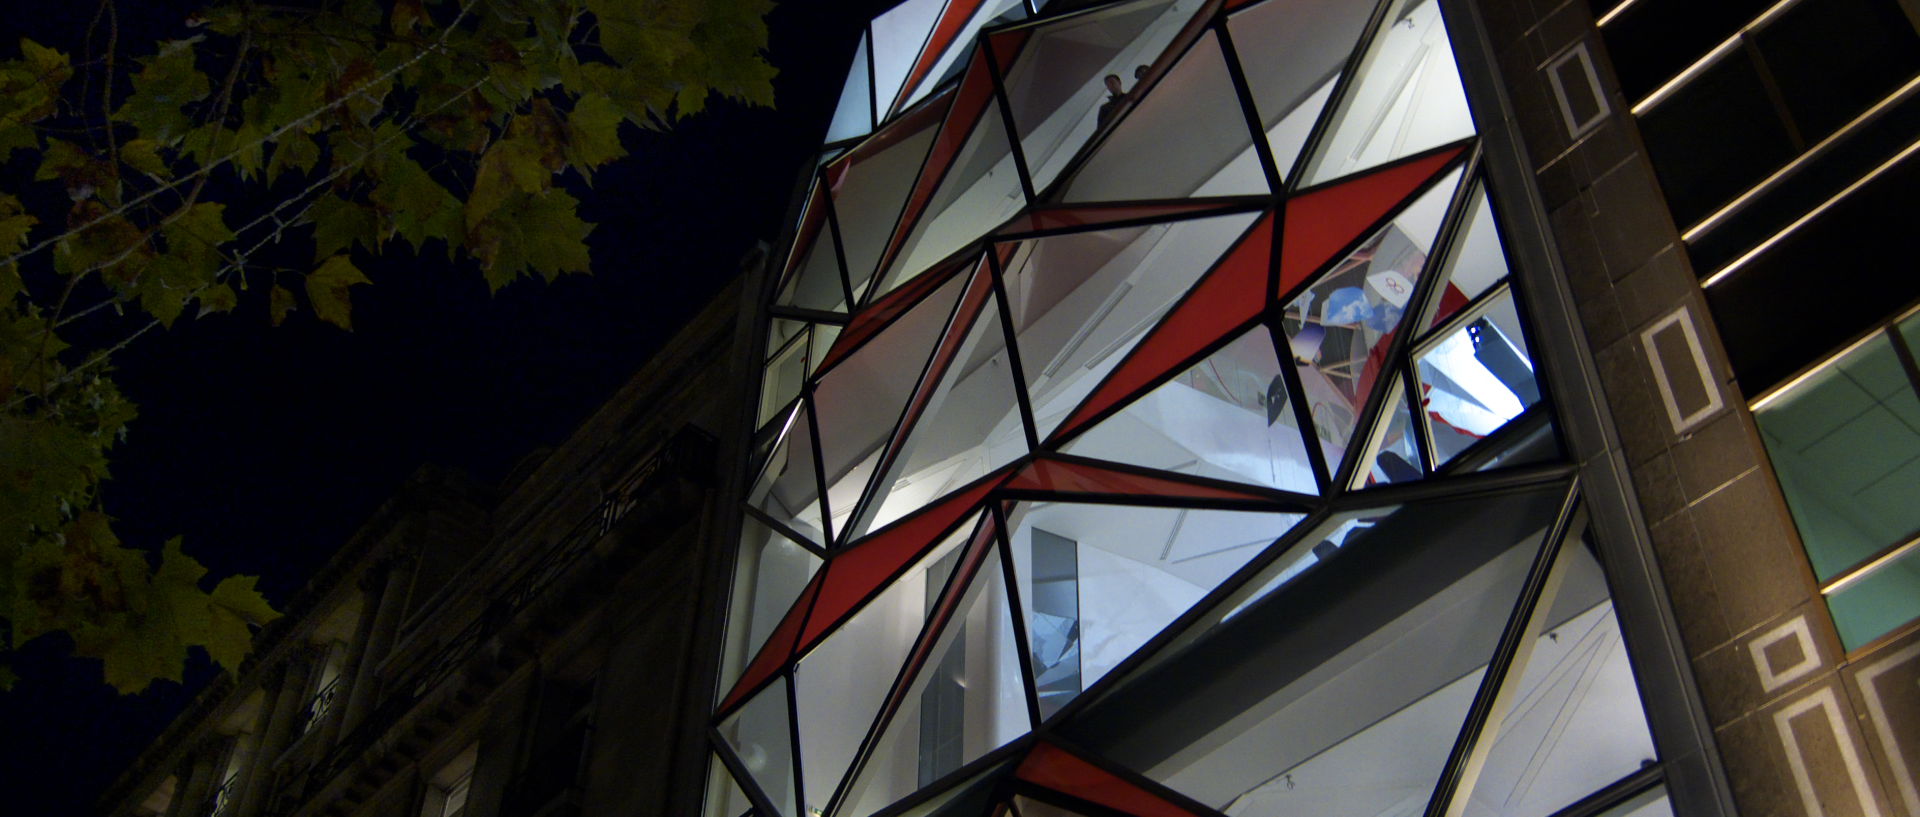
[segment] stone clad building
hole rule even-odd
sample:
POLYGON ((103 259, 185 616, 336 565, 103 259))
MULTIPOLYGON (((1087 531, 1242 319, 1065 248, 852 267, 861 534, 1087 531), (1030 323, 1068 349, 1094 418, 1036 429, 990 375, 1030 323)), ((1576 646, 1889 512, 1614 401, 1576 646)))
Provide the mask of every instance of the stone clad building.
POLYGON ((242 673, 210 689, 107 798, 112 815, 402 817, 661 814, 743 817, 1226 815, 1920 815, 1920 371, 1913 348, 1920 279, 1895 247, 1912 220, 1920 131, 1920 9, 1905 0, 1686 3, 1679 0, 906 0, 867 26, 816 164, 803 170, 782 243, 571 439, 498 493, 427 471, 347 545, 242 673))

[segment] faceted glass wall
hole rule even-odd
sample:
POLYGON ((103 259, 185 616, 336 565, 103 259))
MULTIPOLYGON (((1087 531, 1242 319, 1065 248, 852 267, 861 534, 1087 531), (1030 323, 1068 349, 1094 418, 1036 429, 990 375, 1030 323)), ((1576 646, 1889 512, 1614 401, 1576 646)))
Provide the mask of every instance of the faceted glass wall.
POLYGON ((988 0, 909 0, 870 25, 769 303, 758 433, 712 725, 709 817, 1409 814, 1548 815, 1658 764, 1625 648, 1529 341, 1529 326, 1437 0, 1128 1, 1066 11, 988 0))

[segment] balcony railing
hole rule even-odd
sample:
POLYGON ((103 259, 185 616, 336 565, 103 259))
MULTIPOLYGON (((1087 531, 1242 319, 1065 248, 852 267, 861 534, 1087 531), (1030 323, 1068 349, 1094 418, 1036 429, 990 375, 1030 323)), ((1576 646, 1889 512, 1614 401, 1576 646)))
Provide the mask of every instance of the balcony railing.
POLYGON ((339 691, 342 687, 341 677, 337 676, 313 695, 307 706, 307 717, 302 731, 310 731, 319 725, 333 709, 337 701, 339 691))
POLYGON ((237 796, 238 782, 238 773, 227 777, 212 793, 209 798, 208 817, 223 817, 230 812, 233 799, 237 796))

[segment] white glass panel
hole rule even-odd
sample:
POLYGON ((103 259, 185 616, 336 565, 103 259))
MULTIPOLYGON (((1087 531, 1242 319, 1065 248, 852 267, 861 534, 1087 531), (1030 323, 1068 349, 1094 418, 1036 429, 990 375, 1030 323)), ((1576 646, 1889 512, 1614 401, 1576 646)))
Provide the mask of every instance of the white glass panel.
POLYGON ((876 107, 885 118, 913 65, 926 43, 932 28, 945 4, 945 0, 907 0, 874 19, 872 25, 876 107))
POLYGON ((1474 129, 1437 0, 1399 0, 1384 20, 1358 76, 1358 84, 1349 91, 1333 129, 1307 173, 1307 185, 1336 178, 1471 135, 1474 129))
POLYGON ((868 38, 863 34, 828 131, 826 139, 828 143, 863 135, 872 129, 871 87, 868 61, 869 57, 868 38))

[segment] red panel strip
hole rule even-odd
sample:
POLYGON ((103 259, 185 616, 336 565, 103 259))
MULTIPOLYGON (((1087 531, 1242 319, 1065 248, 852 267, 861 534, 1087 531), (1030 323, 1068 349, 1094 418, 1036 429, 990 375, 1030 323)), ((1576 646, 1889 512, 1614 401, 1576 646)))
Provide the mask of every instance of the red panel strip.
POLYGON ((1177 202, 1164 204, 1107 206, 1079 206, 1038 209, 1014 218, 995 232, 1000 235, 1082 227, 1090 227, 1104 224, 1171 216, 1216 208, 1221 205, 1204 203, 1177 202))
POLYGON ((1048 438, 1049 445, 1073 435, 1096 415, 1140 393, 1158 377, 1179 366, 1221 336, 1258 315, 1262 310, 1271 254, 1273 216, 1267 212, 1160 323, 1155 326, 1091 394, 1048 438))
POLYGON ((932 29, 929 38, 891 107, 897 110, 927 75, 936 61, 946 52, 967 22, 978 12, 984 0, 949 0, 940 18, 932 29))
POLYGON ((1004 473, 978 481, 972 488, 953 495, 898 521, 839 554, 823 568, 825 579, 813 612, 808 618, 799 642, 798 651, 810 649, 827 631, 851 614, 859 605, 903 568, 933 547, 944 532, 964 515, 978 510, 980 501, 1004 480, 1004 473))
POLYGON ((1065 794, 1141 817, 1197 817, 1193 813, 1089 762, 1049 743, 1037 743, 1015 772, 1018 778, 1065 794))
POLYGON ((792 275, 820 234, 826 211, 826 185, 816 182, 806 208, 802 223, 798 231, 799 239, 792 248, 782 279, 783 286, 789 282, 788 277, 792 275))
POLYGON ((808 610, 822 585, 822 575, 817 572, 743 673, 721 705, 719 711, 728 711, 741 702, 745 695, 774 674, 782 670, 791 658, 808 610))
POLYGON ((974 130, 992 97, 993 85, 986 64, 984 51, 975 51, 946 119, 942 125, 885 252, 881 256, 876 275, 884 275, 922 214, 933 193, 948 174, 951 164, 962 146, 974 130))
POLYGON ((1008 489, 1042 491, 1066 494, 1137 495, 1213 499, 1239 499, 1264 500, 1269 498, 1254 493, 1235 491, 1210 485, 1194 484, 1170 478, 1148 476, 1081 463, 1054 460, 1042 456, 1034 460, 1006 483, 1008 489))
POLYGON ((1462 152, 1462 147, 1395 165, 1288 200, 1282 242, 1280 277, 1274 297, 1284 298, 1383 217, 1397 209, 1462 152))
POLYGON ((849 355, 894 321, 899 316, 921 302, 923 298, 943 284, 955 273, 967 268, 967 263, 956 263, 946 268, 924 276, 887 294, 879 300, 855 314, 824 357, 817 370, 825 370, 849 355))
POLYGON ((926 374, 909 401, 902 420, 889 441, 886 455, 876 468, 883 478, 900 452, 899 448, 911 433, 968 335, 992 291, 992 279, 984 256, 982 256, 945 334, 935 352, 926 374))

